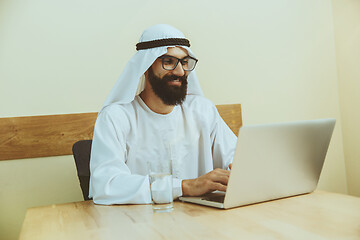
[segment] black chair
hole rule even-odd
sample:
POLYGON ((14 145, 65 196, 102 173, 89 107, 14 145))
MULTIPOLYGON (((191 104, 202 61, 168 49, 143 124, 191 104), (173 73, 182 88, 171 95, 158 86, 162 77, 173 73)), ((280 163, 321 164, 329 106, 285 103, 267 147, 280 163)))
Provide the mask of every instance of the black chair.
POLYGON ((90 156, 92 140, 81 140, 73 144, 72 148, 73 154, 75 160, 78 176, 84 199, 85 200, 89 200, 93 199, 88 197, 89 193, 90 170, 90 156))

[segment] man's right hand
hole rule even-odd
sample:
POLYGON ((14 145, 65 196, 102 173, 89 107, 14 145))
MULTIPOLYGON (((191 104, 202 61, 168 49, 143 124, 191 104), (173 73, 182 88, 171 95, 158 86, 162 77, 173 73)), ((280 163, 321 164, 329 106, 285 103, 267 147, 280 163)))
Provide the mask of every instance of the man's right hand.
POLYGON ((182 188, 183 196, 198 196, 217 190, 222 191, 226 191, 228 180, 230 175, 230 171, 217 168, 210 172, 195 179, 191 179, 185 180, 182 181, 182 188))

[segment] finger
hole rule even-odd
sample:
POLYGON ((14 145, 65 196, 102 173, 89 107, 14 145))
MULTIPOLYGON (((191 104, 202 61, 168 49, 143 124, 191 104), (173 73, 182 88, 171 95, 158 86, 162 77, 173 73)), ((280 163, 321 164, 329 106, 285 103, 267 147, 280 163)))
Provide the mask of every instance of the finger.
POLYGON ((229 176, 230 175, 230 171, 229 170, 219 169, 221 168, 217 168, 212 171, 213 172, 217 174, 228 175, 229 176))
POLYGON ((228 167, 229 167, 230 171, 232 167, 232 163, 230 163, 228 167))
POLYGON ((224 185, 227 185, 229 178, 229 174, 225 174, 221 173, 212 172, 205 177, 212 182, 215 182, 220 183, 224 185))
POLYGON ((218 169, 216 169, 212 171, 208 174, 207 174, 209 178, 210 179, 214 181, 218 181, 222 179, 224 179, 224 176, 227 180, 228 179, 230 175, 230 171, 226 170, 218 169))
POLYGON ((212 186, 212 191, 218 190, 219 191, 223 191, 225 192, 227 188, 228 187, 220 183, 216 183, 214 182, 212 186))
POLYGON ((229 178, 229 176, 219 176, 216 178, 212 180, 215 182, 220 183, 227 186, 229 178))

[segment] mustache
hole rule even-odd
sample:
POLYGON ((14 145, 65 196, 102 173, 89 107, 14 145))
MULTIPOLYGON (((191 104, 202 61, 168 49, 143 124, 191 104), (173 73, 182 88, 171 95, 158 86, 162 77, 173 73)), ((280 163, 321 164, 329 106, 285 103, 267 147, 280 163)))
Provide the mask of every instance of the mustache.
POLYGON ((187 80, 187 76, 185 75, 181 76, 181 77, 174 75, 167 75, 163 77, 162 80, 167 81, 179 80, 179 81, 183 82, 187 80))

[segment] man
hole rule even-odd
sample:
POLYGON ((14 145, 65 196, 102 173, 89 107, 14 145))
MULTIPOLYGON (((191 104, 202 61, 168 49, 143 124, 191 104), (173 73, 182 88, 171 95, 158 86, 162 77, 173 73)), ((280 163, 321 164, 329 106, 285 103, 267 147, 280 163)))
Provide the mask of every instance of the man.
POLYGON ((180 196, 198 196, 216 190, 226 191, 229 174, 228 167, 232 160, 236 142, 236 137, 221 118, 213 104, 208 99, 204 98, 194 70, 197 60, 191 50, 189 42, 180 31, 168 25, 160 24, 151 27, 144 31, 137 46, 138 51, 128 63, 99 113, 95 126, 90 163, 91 176, 90 183, 90 195, 96 204, 138 204, 151 203, 150 185, 147 175, 147 161, 165 161, 172 160, 173 176, 173 195, 174 199, 180 196))

